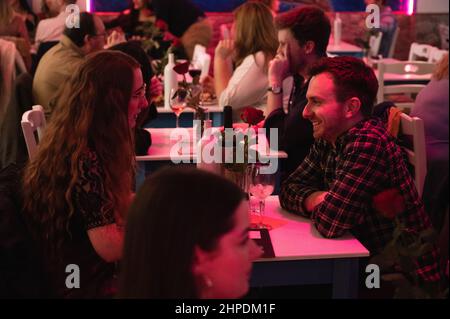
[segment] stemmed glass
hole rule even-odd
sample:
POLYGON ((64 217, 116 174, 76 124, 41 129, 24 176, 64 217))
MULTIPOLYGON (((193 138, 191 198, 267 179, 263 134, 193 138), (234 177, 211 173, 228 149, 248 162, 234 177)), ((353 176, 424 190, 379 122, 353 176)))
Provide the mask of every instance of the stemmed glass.
POLYGON ((255 163, 250 167, 249 178, 249 191, 251 195, 255 197, 258 201, 259 205, 259 210, 257 209, 259 213, 259 222, 256 228, 262 228, 271 229, 270 225, 263 224, 263 220, 265 212, 265 199, 272 194, 274 190, 275 180, 275 173, 270 172, 268 168, 269 164, 255 163))
POLYGON ((186 89, 180 88, 172 88, 170 94, 170 106, 172 110, 176 116, 176 128, 179 128, 179 117, 187 105, 188 99, 188 92, 186 89))

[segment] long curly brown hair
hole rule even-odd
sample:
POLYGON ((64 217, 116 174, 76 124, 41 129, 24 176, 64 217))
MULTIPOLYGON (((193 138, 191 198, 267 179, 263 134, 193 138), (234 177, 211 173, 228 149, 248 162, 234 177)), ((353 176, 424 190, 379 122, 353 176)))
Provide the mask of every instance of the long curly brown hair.
POLYGON ((74 188, 81 174, 80 167, 80 158, 90 150, 95 152, 104 172, 104 192, 116 216, 125 212, 128 207, 134 170, 134 150, 132 134, 128 122, 128 105, 131 98, 134 78, 134 70, 139 68, 139 64, 131 57, 123 53, 115 51, 103 51, 87 57, 85 61, 60 89, 57 96, 54 110, 45 130, 45 134, 40 142, 37 155, 26 167, 23 180, 25 213, 37 238, 50 255, 54 255, 66 238, 70 236, 69 225, 74 213, 74 188))

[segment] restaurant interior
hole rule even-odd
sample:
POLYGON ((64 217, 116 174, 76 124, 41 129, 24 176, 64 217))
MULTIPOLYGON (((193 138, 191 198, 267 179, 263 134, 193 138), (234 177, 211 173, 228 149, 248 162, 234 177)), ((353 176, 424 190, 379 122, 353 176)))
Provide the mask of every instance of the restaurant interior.
POLYGON ((5 0, 0 0, 0 299, 236 299, 250 303, 260 300, 303 299, 448 299, 449 262, 448 141, 448 96, 449 4, 447 0, 5 0))

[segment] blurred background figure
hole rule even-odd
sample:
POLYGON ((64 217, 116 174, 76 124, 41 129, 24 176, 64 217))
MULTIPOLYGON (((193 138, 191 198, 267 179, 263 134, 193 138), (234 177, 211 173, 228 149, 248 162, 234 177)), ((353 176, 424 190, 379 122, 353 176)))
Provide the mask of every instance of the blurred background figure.
POLYGON ((106 33, 102 20, 98 17, 83 11, 80 15, 80 28, 65 28, 61 41, 44 54, 37 66, 33 81, 33 98, 35 103, 43 106, 47 117, 49 117, 53 109, 50 103, 57 90, 75 71, 82 62, 87 54, 102 50, 106 42, 106 33))
POLYGON ((123 31, 128 38, 130 38, 133 36, 142 36, 142 30, 138 30, 143 24, 148 22, 153 23, 157 20, 153 12, 150 8, 148 0, 133 0, 131 4, 129 9, 123 12, 115 19, 105 24, 106 28, 110 29, 118 27, 123 31))
POLYGON ((13 0, 2 0, 0 3, 0 37, 4 39, 15 43, 16 47, 23 59, 25 63, 28 70, 30 70, 31 66, 31 61, 30 48, 31 46, 29 36, 26 25, 22 17, 13 10, 13 0))
MULTIPOLYGON (((433 77, 426 87, 419 92, 410 115, 420 117, 424 122, 427 162, 427 175, 424 187, 423 199, 426 210, 430 215, 434 227, 438 230, 446 225, 448 237, 448 219, 444 225, 445 211, 448 215, 448 197, 449 143, 449 57, 447 53, 437 65, 433 77)), ((448 238, 446 252, 448 257, 448 238)))
POLYGON ((114 280, 115 264, 122 256, 123 233, 122 226, 131 198, 134 162, 133 131, 139 110, 146 107, 145 88, 139 63, 122 52, 103 51, 88 57, 62 86, 58 93, 53 116, 47 124, 44 136, 40 143, 37 155, 26 167, 23 184, 25 216, 36 243, 56 297, 72 298, 95 298, 112 296, 116 292, 114 280), (79 289, 71 289, 65 285, 67 275, 66 266, 70 264, 77 264, 81 272, 79 289))
POLYGON ((259 2, 263 3, 269 7, 275 15, 278 12, 279 8, 279 0, 248 0, 249 2, 253 1, 255 2, 259 2))
POLYGON ((267 102, 267 93, 268 83, 267 74, 269 61, 275 56, 278 45, 277 36, 272 14, 269 7, 260 2, 249 1, 243 4, 234 11, 234 21, 231 33, 233 38, 221 40, 216 47, 214 58, 214 80, 215 92, 219 101, 219 106, 231 105, 233 109, 233 121, 240 122, 240 110, 249 105, 264 110, 267 102), (235 64, 236 69, 232 69, 235 64))
POLYGON ((398 23, 396 18, 390 6, 386 5, 386 0, 365 0, 366 5, 374 4, 379 6, 380 10, 380 27, 378 31, 382 32, 382 36, 379 50, 378 54, 387 59, 389 52, 398 23))
POLYGON ((66 7, 72 4, 76 4, 77 0, 46 0, 45 2, 48 6, 50 12, 53 13, 57 12, 56 16, 44 19, 40 21, 38 25, 36 30, 35 41, 35 47, 37 51, 42 43, 59 41, 64 30, 66 26, 65 23, 69 13, 66 12, 66 7))
POLYGON ((189 60, 192 60, 194 49, 196 44, 200 44, 207 48, 212 36, 212 28, 203 11, 189 0, 147 0, 150 8, 154 13, 157 19, 165 22, 169 32, 180 40, 187 56, 189 60))
POLYGON ((36 14, 32 11, 27 1, 28 0, 12 0, 11 4, 14 11, 23 19, 26 24, 27 29, 31 37, 34 37, 35 28, 36 28, 38 22, 36 14))
POLYGON ((253 261, 260 256, 261 251, 249 237, 248 232, 249 225, 248 204, 240 188, 233 183, 217 175, 191 168, 171 168, 160 170, 149 178, 138 192, 129 212, 126 229, 124 252, 121 268, 119 298, 239 298, 246 294, 249 288, 249 280, 253 261))
POLYGON ((21 38, 25 39, 30 44, 28 32, 24 21, 19 14, 14 11, 12 5, 14 0, 2 0, 0 3, 0 36, 8 36, 21 38))

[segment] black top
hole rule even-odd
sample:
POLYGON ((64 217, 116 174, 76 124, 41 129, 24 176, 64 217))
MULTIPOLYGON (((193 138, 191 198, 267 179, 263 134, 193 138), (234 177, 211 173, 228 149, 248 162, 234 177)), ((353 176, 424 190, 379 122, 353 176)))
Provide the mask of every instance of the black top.
POLYGON ((166 22, 168 26, 169 31, 174 35, 180 38, 190 26, 196 22, 201 18, 205 16, 204 12, 189 0, 152 0, 151 5, 154 11, 157 18, 162 20, 166 22))
POLYGON ((279 144, 279 149, 284 151, 288 154, 288 158, 280 163, 282 175, 282 180, 288 177, 302 162, 304 158, 308 155, 310 148, 314 141, 313 134, 313 128, 311 122, 302 116, 303 111, 307 103, 306 95, 309 83, 309 81, 305 83, 304 78, 298 75, 294 75, 294 83, 289 101, 288 114, 285 114, 283 108, 279 108, 273 111, 267 118, 265 122, 265 128, 278 128, 279 144))
POLYGON ((80 158, 79 163, 81 173, 73 191, 73 203, 75 211, 69 223, 69 233, 66 237, 59 252, 59 260, 54 262, 45 257, 45 262, 56 297, 61 298, 112 298, 116 292, 115 267, 114 263, 107 263, 97 254, 89 239, 87 231, 94 228, 114 223, 113 204, 105 197, 104 183, 105 173, 95 152, 89 150, 80 158), (78 265, 80 273, 80 288, 71 288, 66 286, 66 279, 70 282, 72 271, 66 273, 66 267, 71 264, 78 265))

